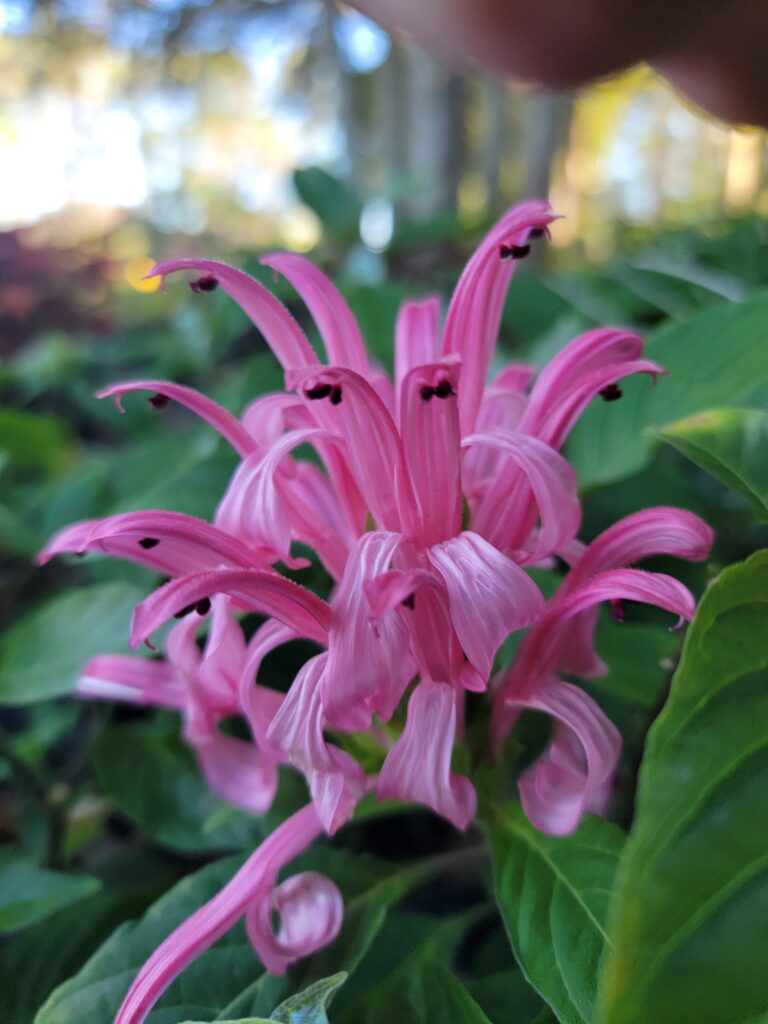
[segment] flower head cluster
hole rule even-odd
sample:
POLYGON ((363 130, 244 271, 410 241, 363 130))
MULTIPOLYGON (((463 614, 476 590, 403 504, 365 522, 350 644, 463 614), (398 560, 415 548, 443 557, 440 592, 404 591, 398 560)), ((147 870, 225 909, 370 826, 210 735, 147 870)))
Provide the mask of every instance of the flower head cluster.
POLYGON ((319 329, 328 362, 323 364, 288 311, 255 280, 225 264, 195 258, 159 264, 154 275, 196 270, 193 292, 221 289, 237 301, 260 329, 285 370, 286 391, 257 398, 238 419, 198 392, 160 380, 119 383, 101 393, 115 397, 147 389, 156 408, 173 400, 193 410, 224 436, 241 459, 211 524, 177 512, 136 512, 75 524, 51 539, 41 559, 66 551, 101 551, 149 566, 172 578, 135 609, 131 642, 137 647, 174 615, 181 620, 167 636, 163 661, 113 655, 94 658, 84 670, 78 695, 174 708, 183 716, 184 733, 213 789, 256 814, 267 810, 275 794, 278 765, 291 764, 305 776, 313 802, 278 828, 223 891, 166 940, 139 974, 118 1016, 119 1024, 137 1024, 184 965, 244 914, 253 947, 274 972, 334 938, 342 916, 341 896, 330 881, 316 874, 298 875, 275 887, 277 871, 324 830, 331 834, 346 822, 365 793, 426 805, 462 830, 475 818, 476 794, 471 779, 452 770, 453 743, 463 734, 466 693, 492 691, 492 742, 498 750, 523 708, 542 710, 555 721, 549 748, 519 781, 522 804, 535 826, 554 835, 572 832, 585 812, 605 810, 620 746, 619 733, 591 698, 559 673, 594 676, 605 670, 593 647, 599 602, 645 601, 689 620, 695 599, 674 577, 628 567, 654 553, 702 560, 711 546, 711 530, 692 514, 672 508, 647 509, 617 523, 586 547, 577 540, 581 514, 575 475, 560 449, 588 402, 620 397, 619 380, 637 372, 656 378, 664 370, 643 357, 643 341, 624 329, 598 329, 576 338, 535 378, 529 366, 509 364, 487 383, 507 286, 519 261, 555 218, 547 204, 529 201, 509 211, 488 234, 462 273, 442 327, 437 299, 405 303, 396 325, 394 380, 371 360, 344 298, 319 270, 298 255, 272 255, 261 261, 286 277, 305 302, 319 329), (270 651, 297 638, 313 640, 321 650, 302 667, 285 696, 259 683, 260 664, 270 651), (285 577, 275 565, 299 569, 308 563, 292 553, 295 542, 312 549, 334 582, 329 602, 285 577), (525 568, 548 563, 555 555, 571 568, 547 604, 525 568), (361 732, 380 747, 380 770, 370 776, 343 746, 344 734, 361 732), (510 633, 528 627, 512 667, 490 684, 496 651, 510 633), (223 734, 219 723, 235 713, 246 718, 251 742, 223 734), (248 609, 267 619, 247 642, 237 616, 248 609), (312 445, 320 459, 305 462, 296 449, 312 445), (277 935, 270 924, 274 909, 282 920, 277 935), (208 633, 201 648, 196 637, 206 623, 208 633))

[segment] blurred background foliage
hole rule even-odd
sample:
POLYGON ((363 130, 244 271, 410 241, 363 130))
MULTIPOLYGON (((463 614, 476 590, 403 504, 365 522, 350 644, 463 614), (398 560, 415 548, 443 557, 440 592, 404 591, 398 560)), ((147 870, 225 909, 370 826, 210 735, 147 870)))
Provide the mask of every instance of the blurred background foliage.
MULTIPOLYGON (((235 262, 269 283, 316 338, 296 295, 257 266, 259 252, 277 245, 307 252, 338 280, 379 360, 390 362, 394 320, 403 297, 437 291, 447 300, 461 266, 484 230, 505 206, 527 195, 548 196, 564 218, 554 225, 552 245, 533 254, 513 282, 502 325, 503 354, 542 363, 581 329, 616 322, 650 332, 655 356, 674 372, 648 400, 646 384, 627 386, 625 400, 591 411, 570 446, 587 494, 585 538, 632 510, 656 503, 678 504, 703 514, 719 531, 712 564, 673 569, 700 592, 711 573, 766 543, 766 527, 755 523, 746 502, 648 433, 709 406, 765 404, 768 253, 763 213, 768 205, 765 135, 706 121, 643 68, 575 95, 557 95, 449 70, 403 39, 392 39, 353 10, 320 2, 1 0, 0 10, 0 515, 0 837, 8 843, 14 874, 0 894, 0 929, 14 935, 0 946, 0 1016, 5 1024, 26 1024, 53 986, 76 971, 119 922, 136 915, 180 877, 224 851, 247 849, 302 799, 300 783, 286 778, 273 816, 254 823, 207 792, 170 716, 61 700, 88 654, 125 648, 130 609, 156 581, 147 570, 93 558, 33 568, 33 554, 53 531, 69 521, 138 508, 170 508, 209 518, 234 467, 234 458, 210 431, 173 407, 161 416, 130 396, 125 417, 92 396, 99 386, 129 376, 171 378, 201 388, 236 412, 257 393, 281 388, 281 374, 257 331, 224 295, 194 296, 175 282, 166 294, 142 278, 155 259, 202 253, 235 262)), ((520 1021, 533 1020, 543 1005, 517 972, 485 889, 461 877, 392 914, 379 938, 387 891, 350 881, 364 919, 380 960, 365 960, 339 1005, 353 1007, 368 987, 387 984, 386 949, 433 938, 435 905, 465 915, 447 920, 443 962, 459 960, 471 991, 498 1023, 515 998, 520 1021), (475 953, 456 953, 470 929, 475 953)), ((681 645, 655 617, 631 609, 625 626, 604 622, 601 646, 612 673, 590 689, 621 727, 626 741, 615 820, 631 821, 634 781, 645 732, 663 697, 681 645)), ((396 835, 376 818, 352 827, 335 843, 387 857, 435 853, 458 841, 431 816, 413 812, 398 819, 396 835)), ((286 685, 307 653, 293 645, 268 659, 264 670, 275 685, 286 685)), ((536 746, 541 722, 523 722, 536 746)), ((323 587, 308 569, 301 581, 323 587)))

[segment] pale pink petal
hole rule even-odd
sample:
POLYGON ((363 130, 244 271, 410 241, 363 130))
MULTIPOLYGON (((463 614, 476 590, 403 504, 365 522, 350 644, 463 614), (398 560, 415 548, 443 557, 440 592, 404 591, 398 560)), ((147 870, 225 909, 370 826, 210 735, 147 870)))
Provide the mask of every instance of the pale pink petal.
POLYGON ((346 457, 352 474, 376 523, 381 529, 412 532, 418 520, 416 503, 400 436, 390 413, 369 382, 351 370, 333 367, 312 373, 288 374, 288 386, 300 388, 303 396, 316 415, 319 425, 343 438, 346 443, 346 457))
POLYGON ((532 389, 520 428, 524 432, 534 435, 559 448, 573 424, 586 406, 599 391, 609 386, 628 374, 643 372, 655 377, 666 372, 654 363, 640 360, 644 348, 642 339, 633 333, 617 328, 600 328, 581 335, 568 344, 547 364, 532 389))
POLYGON ((283 694, 258 684, 258 675, 264 658, 273 650, 297 638, 297 634, 289 627, 280 622, 270 619, 260 626, 249 642, 238 688, 240 708, 248 723, 253 737, 258 746, 263 747, 268 745, 267 734, 269 727, 283 700, 283 694))
POLYGON ((222 734, 213 728, 206 736, 184 734, 195 752, 204 775, 212 789, 229 802, 254 814, 260 815, 267 811, 273 802, 277 787, 277 772, 275 760, 251 743, 222 734))
POLYGON ((325 645, 330 621, 330 610, 327 605, 308 590, 275 573, 255 570, 225 570, 193 574, 170 582, 157 590, 136 608, 132 622, 131 645, 137 647, 168 619, 218 593, 228 594, 242 606, 276 618, 288 625, 301 635, 325 645))
POLYGON ((244 311, 263 335, 282 366, 286 369, 317 364, 317 358, 307 339, 296 322, 284 306, 256 280, 243 272, 229 265, 218 261, 202 259, 183 259, 157 263, 146 277, 164 276, 184 270, 193 270, 215 280, 221 287, 244 311))
POLYGON ((325 718, 323 711, 322 692, 328 657, 323 654, 310 659, 301 669, 275 716, 268 732, 268 741, 287 755, 293 765, 305 775, 318 814, 325 830, 331 835, 350 818, 357 803, 365 792, 365 779, 362 769, 352 757, 325 741, 323 733, 325 718))
POLYGON ((472 521, 473 529, 499 548, 509 549, 524 545, 532 525, 528 507, 529 494, 532 493, 541 526, 534 544, 521 560, 524 564, 538 561, 559 550, 576 536, 581 520, 581 508, 578 498, 576 475, 566 460, 550 446, 534 437, 498 429, 492 432, 471 435, 462 442, 466 446, 480 445, 494 448, 506 455, 506 465, 499 465, 496 480, 489 485, 483 498, 474 510, 472 521), (529 489, 520 487, 519 474, 524 477, 529 489))
POLYGON ((237 537, 204 521, 182 513, 157 510, 119 514, 101 519, 84 521, 67 526, 52 537, 36 558, 37 564, 44 564, 59 553, 98 551, 145 565, 161 573, 174 576, 224 567, 265 568, 269 565, 269 551, 257 545, 250 546, 237 537))
POLYGON ((439 359, 440 339, 440 300, 435 295, 421 300, 410 300, 403 303, 398 313, 395 328, 395 393, 399 402, 403 382, 410 371, 419 366, 435 363, 439 359))
POLYGON ((491 382, 490 389, 501 391, 515 392, 525 396, 536 371, 535 365, 524 363, 509 363, 501 370, 491 382))
POLYGON ((377 796, 382 800, 394 799, 424 804, 453 823, 459 829, 465 829, 474 818, 476 810, 476 794, 470 780, 451 771, 451 760, 456 729, 455 691, 449 684, 428 681, 418 684, 409 701, 406 725, 400 737, 387 755, 378 779, 377 796))
POLYGON ((611 785, 621 746, 621 734, 591 698, 578 687, 556 679, 551 679, 524 698, 507 700, 512 710, 531 709, 546 713, 556 719, 554 736, 543 756, 524 772, 518 782, 523 809, 533 825, 542 831, 554 835, 568 835, 575 830, 585 812, 604 813, 610 796, 611 785))
POLYGON ((390 717, 415 669, 409 650, 408 628, 396 610, 373 618, 366 596, 366 583, 386 572, 401 541, 399 533, 371 532, 362 536, 349 554, 343 577, 331 601, 328 666, 323 683, 323 705, 328 721, 338 728, 350 731, 368 728, 374 710, 385 720, 390 717))
MULTIPOLYGON (((498 428, 511 432, 517 431, 527 405, 527 396, 518 389, 499 386, 500 374, 484 391, 482 401, 477 414, 474 433, 479 434, 492 433, 498 428)), ((487 446, 473 446, 464 452, 462 463, 462 477, 464 494, 473 510, 482 498, 490 483, 495 480, 499 467, 504 466, 506 460, 498 450, 487 446)))
POLYGON ((280 559, 292 568, 301 567, 291 558, 290 547, 293 534, 290 512, 289 484, 281 476, 282 463, 295 448, 306 443, 312 443, 321 435, 328 438, 328 432, 313 428, 284 433, 267 448, 263 448, 246 459, 239 465, 216 511, 215 522, 220 529, 246 540, 258 549, 265 549, 274 553, 274 560, 280 559))
MULTIPOLYGON (((622 519, 605 531, 583 550, 556 593, 558 600, 577 589, 598 573, 611 569, 625 567, 654 555, 669 555, 699 562, 708 556, 715 536, 711 528, 694 514, 682 509, 666 507, 644 509, 622 519)), ((594 635, 598 613, 598 608, 591 608, 576 616, 564 628, 559 643, 559 665, 562 670, 587 678, 603 674, 607 668, 594 651, 594 635)))
POLYGON ((426 585, 436 585, 436 579, 431 573, 424 570, 399 570, 395 569, 386 572, 365 582, 363 589, 372 615, 376 617, 382 616, 412 598, 416 591, 426 585))
POLYGON ((288 425, 287 420, 293 418, 292 414, 303 407, 298 397, 293 394, 280 392, 262 395, 248 404, 242 415, 241 420, 244 427, 260 448, 270 445, 279 438, 288 425))
POLYGON ((211 599, 212 609, 210 619, 210 626, 198 672, 199 682, 205 694, 225 716, 238 710, 238 689, 246 658, 246 646, 241 627, 233 615, 231 601, 225 595, 216 595, 211 599))
POLYGON ((286 277, 305 302, 319 330, 325 348, 328 364, 349 367, 364 376, 368 374, 368 357, 358 324, 346 301, 335 286, 320 269, 300 255, 289 253, 273 253, 261 258, 260 262, 286 277))
POLYGON ((171 399, 194 412, 223 436, 240 456, 244 457, 254 451, 256 446, 254 439, 238 419, 211 399, 190 388, 166 381, 145 379, 118 383, 98 391, 96 397, 100 398, 113 397, 118 411, 124 412, 121 399, 126 394, 138 391, 149 391, 163 399, 171 399))
POLYGON ((252 945, 267 970, 274 975, 283 975, 292 962, 330 944, 336 937, 342 924, 344 908, 342 896, 337 886, 327 877, 316 872, 306 872, 290 877, 272 891, 261 893, 246 915, 246 929, 252 945), (280 923, 277 935, 274 934, 272 920, 274 914, 278 914, 280 923))
POLYGON ((132 704, 164 707, 178 710, 183 708, 185 703, 185 689, 173 667, 165 661, 153 660, 133 656, 115 655, 99 655, 90 659, 83 668, 74 690, 74 695, 86 699, 115 700, 132 704))
POLYGON ((460 367, 456 362, 446 360, 441 363, 422 366, 411 370, 403 381, 401 403, 401 430, 408 464, 420 513, 421 529, 417 539, 425 548, 455 535, 461 528, 462 508, 458 395, 461 388, 460 367))
POLYGON ((489 232, 468 262, 460 278, 449 307, 444 330, 443 353, 459 355, 462 362, 462 391, 459 397, 462 434, 470 433, 474 428, 478 409, 495 348, 505 296, 517 262, 514 258, 506 258, 527 245, 532 232, 544 231, 556 217, 547 203, 530 200, 509 210, 489 232))
POLYGON ((467 532, 434 547, 428 553, 429 560, 444 580, 448 593, 451 618, 462 647, 471 665, 483 680, 487 682, 498 647, 510 633, 531 623, 542 610, 544 605, 540 592, 528 575, 517 565, 478 535, 467 532))
POLYGON ((309 805, 288 818, 272 834, 252 855, 221 891, 173 931, 159 946, 140 970, 132 984, 115 1018, 115 1024, 142 1024, 158 999, 180 973, 238 921, 252 904, 271 888, 280 869, 306 849, 323 830, 313 806, 309 805))
POLYGON ((304 461, 293 463, 290 483, 285 487, 284 495, 296 539, 314 550, 331 576, 337 581, 342 575, 349 551, 358 535, 352 528, 349 517, 345 514, 331 480, 315 465, 304 461))

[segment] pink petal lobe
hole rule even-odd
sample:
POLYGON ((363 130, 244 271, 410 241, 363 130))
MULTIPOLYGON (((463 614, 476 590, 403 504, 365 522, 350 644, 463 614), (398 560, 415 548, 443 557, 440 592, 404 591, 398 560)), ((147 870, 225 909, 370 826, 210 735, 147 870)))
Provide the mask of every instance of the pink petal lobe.
POLYGON ((403 303, 398 313, 395 328, 395 393, 399 401, 403 382, 410 371, 417 367, 434 363, 439 359, 440 339, 440 300, 433 296, 422 300, 410 300, 403 303))
POLYGON ((74 695, 86 699, 115 700, 136 705, 157 706, 180 710, 185 704, 185 689, 173 667, 167 662, 123 655, 98 655, 89 660, 83 668, 74 690, 74 695))
POLYGON ((620 733, 591 698, 576 686, 555 679, 551 679, 528 696, 519 700, 511 699, 508 704, 515 710, 534 709, 552 716, 556 722, 554 736, 544 755, 517 780, 523 808, 532 824, 543 832, 554 835, 568 835, 575 830, 585 812, 604 813, 609 799, 612 781, 621 746, 620 733))
POLYGON ((44 564, 59 553, 98 551, 145 565, 162 573, 175 576, 223 567, 264 568, 268 566, 268 552, 262 547, 250 546, 232 534, 186 514, 159 510, 119 514, 98 520, 88 520, 69 525, 55 535, 37 556, 37 564, 44 564))
POLYGON ((114 384, 97 392, 97 398, 114 397, 117 408, 123 412, 121 401, 123 395, 138 391, 149 391, 164 398, 172 399, 195 413, 224 437, 242 458, 255 450, 255 442, 249 433, 238 419, 211 399, 188 387, 161 380, 151 380, 147 379, 114 384))
POLYGON ((473 513, 473 528, 497 547, 514 548, 522 545, 530 528, 527 512, 527 496, 532 494, 542 526, 532 547, 525 555, 524 562, 536 562, 557 551, 570 542, 578 531, 581 519, 581 508, 578 496, 576 475, 568 463, 557 451, 538 439, 524 434, 497 429, 483 434, 474 434, 464 440, 466 446, 484 446, 494 448, 506 457, 473 513), (516 488, 522 474, 530 490, 516 488))
POLYGON ((404 446, 420 514, 421 529, 418 539, 422 545, 428 547, 458 533, 461 527, 462 509, 458 399, 460 388, 460 366, 454 361, 446 361, 419 367, 409 371, 402 385, 401 410, 401 428, 404 446))
POLYGON ((402 538, 397 533, 371 532, 363 535, 349 554, 344 574, 331 603, 328 665, 323 684, 323 706, 329 722, 336 727, 348 731, 368 728, 374 710, 385 720, 390 717, 415 669, 409 650, 409 631, 396 609, 373 618, 367 598, 366 585, 386 572, 402 538))
POLYGON ((192 745, 204 775, 212 789, 229 802, 259 816, 267 811, 273 802, 277 787, 277 773, 275 761, 249 742, 222 734, 213 728, 206 736, 186 737, 192 745))
POLYGON ((225 593, 235 599, 241 607, 253 609, 280 620, 301 635, 323 644, 327 641, 327 630, 330 623, 330 611, 327 605, 308 590, 275 573, 255 570, 224 569, 218 571, 197 573, 172 581, 158 589, 136 608, 133 619, 131 637, 132 646, 137 647, 167 620, 187 608, 217 593, 225 593))
POLYGON ((137 974, 115 1019, 115 1024, 142 1024, 161 995, 181 972, 235 924, 264 892, 271 890, 279 870, 314 841, 321 832, 321 825, 313 807, 309 805, 288 818, 272 834, 252 855, 221 891, 174 930, 159 946, 137 974))
POLYGON ((468 262, 458 283, 449 307, 444 330, 443 355, 458 354, 462 363, 462 390, 459 400, 462 434, 472 432, 496 344, 505 295, 516 266, 516 259, 503 258, 503 253, 525 248, 532 232, 544 231, 556 217, 547 203, 529 200, 507 211, 486 236, 468 262))
POLYGON ((522 569, 477 534, 465 532, 458 537, 435 546, 427 552, 429 560, 443 579, 448 591, 451 618, 460 642, 469 661, 483 680, 487 682, 498 647, 510 633, 531 623, 543 608, 543 600, 537 587, 522 569))
POLYGON ((305 302, 318 328, 326 350, 327 360, 331 365, 344 366, 366 376, 369 370, 367 352, 356 320, 346 301, 336 287, 322 271, 304 257, 291 253, 273 253, 261 258, 260 262, 284 276, 296 290, 305 302))
POLYGON ((252 945, 267 970, 274 975, 282 975, 295 960, 307 956, 331 943, 336 937, 342 924, 344 907, 341 893, 331 880, 316 872, 305 872, 291 877, 271 891, 262 892, 246 915, 246 929, 252 945), (277 935, 273 932, 272 917, 274 913, 279 915, 280 923, 277 935))
POLYGON ((317 364, 317 358, 308 341, 296 322, 282 304, 256 280, 243 272, 229 265, 218 261, 202 259, 182 259, 157 263, 147 277, 166 276, 184 270, 193 270, 214 278, 221 287, 243 310, 262 333, 281 365, 286 369, 317 364))
POLYGON ((387 756, 378 779, 377 794, 381 800, 394 799, 424 804, 453 823, 458 828, 464 831, 474 818, 476 810, 476 793, 469 779, 451 772, 450 767, 456 728, 456 701, 454 689, 443 682, 420 682, 409 699, 406 727, 387 756))

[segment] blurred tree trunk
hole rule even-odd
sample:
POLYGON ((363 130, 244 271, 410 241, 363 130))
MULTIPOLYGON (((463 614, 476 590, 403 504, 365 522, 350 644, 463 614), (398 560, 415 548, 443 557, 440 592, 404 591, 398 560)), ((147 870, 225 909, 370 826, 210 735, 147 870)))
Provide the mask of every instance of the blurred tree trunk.
POLYGON ((556 159, 566 150, 573 114, 574 102, 571 94, 559 93, 538 90, 529 97, 525 150, 527 154, 527 171, 525 181, 525 195, 545 199, 549 194, 556 159))

